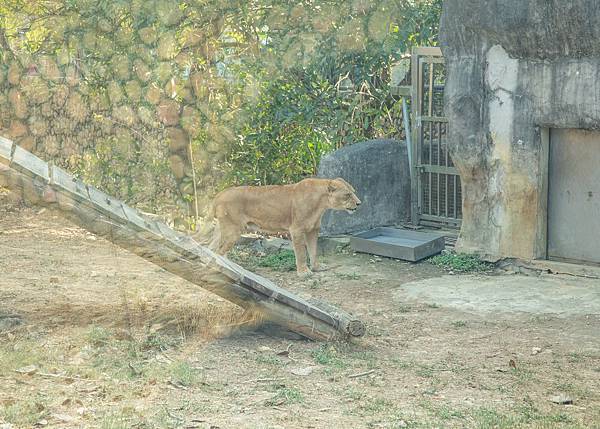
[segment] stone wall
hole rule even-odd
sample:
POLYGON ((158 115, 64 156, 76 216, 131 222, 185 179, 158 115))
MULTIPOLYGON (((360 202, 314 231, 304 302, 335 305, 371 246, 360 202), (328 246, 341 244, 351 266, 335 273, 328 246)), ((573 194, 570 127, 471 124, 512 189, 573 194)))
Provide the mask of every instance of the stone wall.
POLYGON ((319 167, 319 177, 333 178, 341 177, 351 183, 362 203, 358 210, 351 214, 340 211, 327 211, 322 220, 321 234, 328 236, 337 235, 366 230, 376 227, 401 223, 410 219, 410 175, 406 143, 393 140, 373 140, 344 147, 323 158, 319 167))
POLYGON ((162 194, 171 204, 176 193, 185 201, 190 201, 193 194, 192 176, 196 173, 199 187, 212 180, 212 166, 218 158, 222 143, 233 138, 209 101, 223 86, 223 79, 216 74, 217 49, 213 44, 222 30, 222 17, 215 11, 198 18, 189 7, 185 10, 165 0, 151 2, 109 2, 93 7, 88 3, 73 3, 52 15, 39 17, 40 31, 47 31, 41 46, 33 49, 20 35, 8 36, 0 30, 0 133, 43 158, 84 176, 115 196, 129 200, 153 200, 162 194), (211 142, 196 147, 193 173, 189 156, 190 141, 208 141, 207 135, 211 142))
POLYGON ((547 130, 553 128, 600 129, 600 43, 600 10, 595 0, 508 0, 502 1, 446 0, 441 25, 441 43, 448 74, 445 92, 446 115, 450 121, 449 138, 452 157, 461 175, 463 190, 463 224, 457 248, 494 257, 511 256, 529 259, 545 257, 546 247, 547 157, 547 130))

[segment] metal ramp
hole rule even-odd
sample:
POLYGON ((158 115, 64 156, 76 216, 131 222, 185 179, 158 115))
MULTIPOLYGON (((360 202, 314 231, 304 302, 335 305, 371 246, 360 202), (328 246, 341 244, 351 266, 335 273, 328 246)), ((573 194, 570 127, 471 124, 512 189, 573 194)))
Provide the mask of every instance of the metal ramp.
POLYGON ((0 137, 0 186, 5 186, 14 192, 20 192, 29 203, 56 208, 66 217, 80 226, 153 263, 246 309, 257 313, 266 321, 271 321, 308 338, 319 340, 328 340, 362 336, 365 332, 364 323, 349 314, 324 303, 309 302, 279 287, 269 280, 255 274, 202 246, 189 237, 173 230, 164 223, 145 218, 135 209, 91 186, 84 183, 57 166, 49 164, 5 138, 0 137))

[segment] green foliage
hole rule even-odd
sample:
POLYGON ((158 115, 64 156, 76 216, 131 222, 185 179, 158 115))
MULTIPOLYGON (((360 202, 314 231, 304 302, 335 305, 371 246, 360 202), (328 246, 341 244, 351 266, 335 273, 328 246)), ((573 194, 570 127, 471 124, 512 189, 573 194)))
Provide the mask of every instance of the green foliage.
POLYGON ((180 361, 172 364, 170 371, 171 379, 173 383, 189 387, 194 385, 198 383, 200 378, 198 371, 190 366, 187 362, 180 361))
POLYGON ((296 268, 295 256, 293 251, 287 250, 282 250, 275 253, 267 254, 266 256, 262 257, 257 260, 257 265, 261 267, 267 267, 273 269, 277 271, 294 271, 296 268))
POLYGON ((429 259, 429 262, 444 269, 459 273, 480 272, 488 271, 493 269, 493 264, 483 261, 476 255, 448 252, 433 257, 429 259))
POLYGON ((383 1, 369 3, 348 1, 302 2, 291 7, 274 1, 272 13, 258 17, 265 31, 260 36, 265 42, 256 58, 248 60, 235 70, 245 89, 251 88, 255 96, 241 106, 241 116, 246 118, 238 140, 230 147, 227 159, 228 171, 224 184, 267 184, 292 182, 316 173, 321 156, 344 145, 373 138, 397 136, 402 125, 398 123, 401 107, 389 95, 389 66, 414 45, 436 45, 441 0, 396 3, 383 1))
MULTIPOLYGON (((436 45, 442 0, 330 0, 289 2, 281 0, 130 1, 52 0, 39 1, 9 0, 0 3, 0 59, 18 58, 22 69, 49 58, 61 75, 74 70, 79 83, 70 86, 90 113, 80 124, 70 124, 73 118, 61 111, 62 128, 74 129, 70 145, 83 145, 74 153, 64 156, 66 131, 59 135, 55 157, 70 170, 114 195, 135 203, 144 203, 150 211, 174 196, 181 207, 193 206, 195 184, 202 199, 230 184, 260 184, 289 183, 314 174, 323 155, 337 148, 367 139, 401 135, 399 104, 389 96, 389 67, 414 45, 436 45), (156 118, 158 106, 147 98, 149 87, 159 92, 160 106, 176 101, 180 119, 168 127, 181 127, 190 135, 194 159, 189 159, 187 147, 170 148, 166 140, 165 124, 156 118), (172 155, 180 156, 185 162, 184 177, 173 178, 172 155)), ((46 79, 50 92, 63 83, 61 79, 46 79)), ((45 136, 36 136, 43 147, 50 146, 45 136)), ((6 70, 0 70, 0 88, 5 80, 6 70)), ((44 116, 36 110, 33 118, 44 116)))
POLYGON ((283 386, 276 386, 276 395, 266 401, 266 405, 272 406, 287 405, 297 403, 301 403, 305 400, 300 390, 294 387, 290 388, 283 386))
POLYGON ((334 347, 330 345, 322 345, 312 351, 311 354, 316 363, 327 366, 339 369, 343 369, 347 367, 348 363, 342 359, 338 350, 334 347))

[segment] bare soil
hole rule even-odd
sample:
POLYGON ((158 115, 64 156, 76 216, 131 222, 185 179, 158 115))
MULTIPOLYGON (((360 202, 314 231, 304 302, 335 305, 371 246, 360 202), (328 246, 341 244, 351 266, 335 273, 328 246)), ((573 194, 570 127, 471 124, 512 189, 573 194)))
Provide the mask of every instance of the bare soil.
POLYGON ((414 300, 399 299, 403 284, 447 274, 427 262, 414 264, 351 253, 337 253, 323 258, 332 269, 307 280, 297 279, 294 272, 280 272, 264 267, 257 271, 299 294, 328 301, 360 316, 369 325, 366 337, 350 343, 323 344, 288 338, 276 332, 261 330, 246 321, 240 309, 68 223, 50 211, 19 207, 0 195, 0 428, 50 427, 71 428, 404 428, 512 428, 517 427, 600 428, 600 318, 597 314, 566 317, 520 313, 478 314, 414 300), (550 399, 559 393, 569 397, 573 404, 554 404, 550 399))

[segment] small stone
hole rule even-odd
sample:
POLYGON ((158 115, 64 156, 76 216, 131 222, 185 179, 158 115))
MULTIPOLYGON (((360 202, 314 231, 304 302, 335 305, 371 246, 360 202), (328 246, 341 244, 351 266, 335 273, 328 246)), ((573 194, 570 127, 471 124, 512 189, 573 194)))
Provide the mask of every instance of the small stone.
POLYGON ((21 374, 32 375, 36 373, 37 371, 37 367, 34 365, 30 365, 15 370, 16 372, 21 374))
POLYGON ((309 366, 307 367, 292 368, 290 372, 295 375, 302 376, 306 376, 310 375, 313 371, 315 367, 309 366))
POLYGON ((541 353, 542 349, 543 348, 537 347, 533 347, 532 349, 532 353, 530 354, 535 355, 536 355, 540 353, 541 353))
POLYGON ((556 404, 563 405, 573 404, 573 399, 564 393, 560 393, 550 398, 550 401, 556 404))

